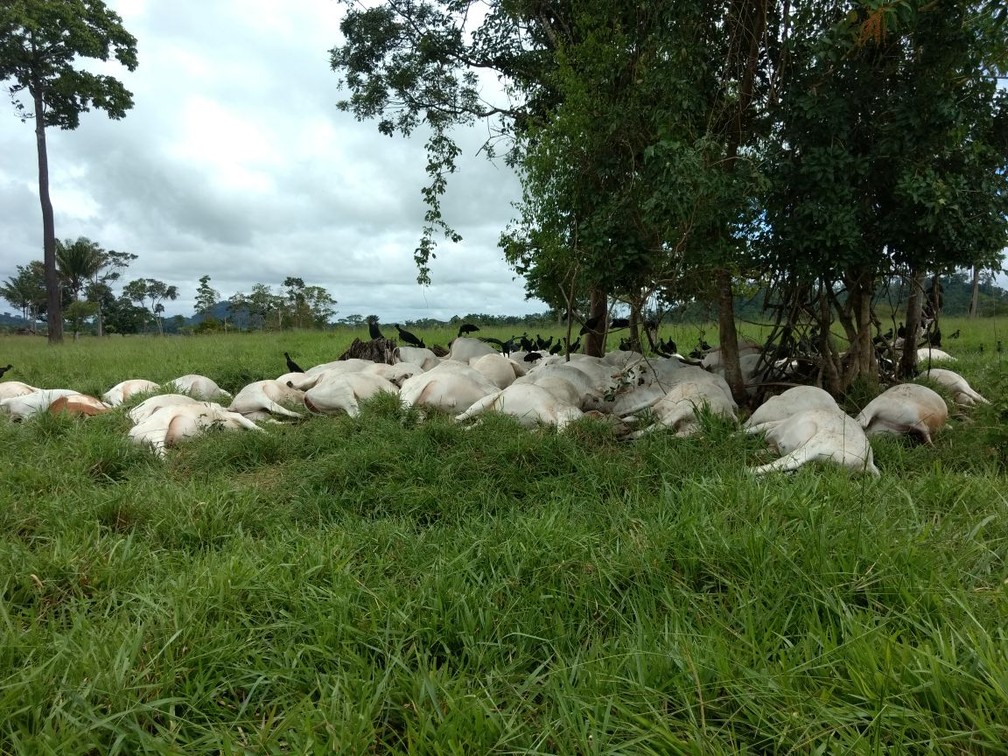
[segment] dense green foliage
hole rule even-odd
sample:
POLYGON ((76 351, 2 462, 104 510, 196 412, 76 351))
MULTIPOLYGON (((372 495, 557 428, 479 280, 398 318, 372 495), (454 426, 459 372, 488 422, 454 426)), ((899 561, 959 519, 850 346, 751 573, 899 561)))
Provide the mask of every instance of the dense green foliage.
MULTIPOLYGON (((0 750, 12 752, 406 751, 711 753, 744 751, 996 751, 1008 738, 1007 552, 1008 386, 997 321, 959 322, 958 368, 995 403, 953 421, 929 449, 890 439, 873 442, 882 479, 855 478, 825 466, 757 481, 744 468, 768 457, 760 442, 716 422, 690 441, 659 433, 628 445, 594 422, 578 422, 568 433, 530 432, 498 417, 465 431, 442 416, 422 421, 385 400, 370 405, 359 419, 320 417, 252 433, 210 433, 159 460, 125 441, 128 421, 120 411, 86 421, 47 416, 16 425, 0 418, 0 616, 8 641, 0 646, 0 750)), ((117 338, 47 349, 41 339, 0 338, 0 354, 18 367, 8 378, 99 393, 127 375, 164 380, 188 372, 205 372, 229 389, 281 371, 284 348, 308 364, 331 357, 350 341, 296 333, 176 339, 117 338)))
MULTIPOLYGON (((832 392, 843 393, 857 380, 879 378, 871 331, 878 319, 871 300, 881 281, 894 275, 913 280, 960 266, 994 267, 1008 239, 1008 100, 996 84, 1008 67, 1008 15, 1002 3, 912 0, 823 3, 818 0, 695 2, 487 3, 487 13, 470 17, 471 3, 448 0, 391 0, 370 8, 350 7, 331 61, 350 94, 341 106, 362 118, 378 119, 381 132, 410 134, 423 123, 438 136, 429 149, 432 183, 425 190, 431 215, 443 224, 438 199, 455 162, 448 127, 494 118, 524 185, 517 219, 501 238, 506 257, 526 278, 530 290, 556 308, 577 311, 580 322, 604 309, 605 296, 616 296, 638 316, 647 305, 698 300, 716 301, 728 380, 739 400, 741 389, 733 329, 735 288, 742 279, 769 287, 780 318, 779 344, 800 332, 815 348, 832 392), (476 69, 496 73, 508 96, 508 107, 486 107, 478 96, 476 69), (842 342, 829 337, 834 321, 844 329, 842 342)), ((421 280, 426 278, 431 229, 428 223, 418 256, 421 280)), ((919 320, 916 297, 906 320, 913 332, 919 320)))

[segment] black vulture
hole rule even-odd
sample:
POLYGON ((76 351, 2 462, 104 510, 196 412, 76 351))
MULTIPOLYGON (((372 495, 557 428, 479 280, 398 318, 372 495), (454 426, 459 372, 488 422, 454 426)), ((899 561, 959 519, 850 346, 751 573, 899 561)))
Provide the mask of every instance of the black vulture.
POLYGON ((478 326, 471 324, 467 323, 463 323, 460 327, 458 333, 459 338, 464 335, 472 333, 481 330, 478 326))
POLYGON ((610 329, 620 329, 629 327, 630 323, 629 319, 623 318, 615 318, 610 321, 610 329))
POLYGON ((527 334, 523 334, 519 340, 519 344, 522 351, 530 352, 534 350, 535 346, 532 341, 528 338, 527 334))
POLYGON ((584 335, 595 330, 600 322, 602 316, 596 316, 586 320, 579 332, 579 336, 584 335))
POLYGON ((901 320, 898 327, 896 333, 898 338, 906 338, 906 328, 901 320))
POLYGON ((293 360, 291 358, 288 352, 283 352, 286 359, 287 368, 289 372, 298 373, 304 373, 305 371, 293 360))
POLYGON ((526 362, 532 363, 542 358, 542 353, 532 351, 525 355, 524 360, 526 362))
POLYGON ((480 341, 498 346, 501 348, 502 354, 506 355, 510 352, 509 343, 492 337, 479 337, 480 341))
POLYGON ((957 329, 956 331, 950 334, 949 334, 947 338, 951 340, 953 339, 957 339, 960 337, 960 333, 961 329, 957 329))
POLYGON ((383 339, 384 337, 379 328, 377 320, 369 320, 368 323, 369 333, 370 339, 374 340, 379 339, 383 339))
POLYGON ((578 352, 581 348, 581 341, 580 337, 572 343, 569 348, 569 353, 574 353, 578 352))
POLYGON ((701 337, 699 341, 698 349, 705 351, 710 351, 712 348, 710 344, 706 340, 701 337))
POLYGON ((400 339, 410 345, 415 347, 424 348, 425 346, 424 342, 412 333, 400 327, 399 323, 395 323, 394 326, 397 329, 400 339))
POLYGON ((548 339, 544 339, 537 333, 536 339, 537 349, 542 350, 547 350, 551 347, 553 340, 552 336, 548 339))
POLYGON ((559 354, 563 349, 563 341, 559 341, 549 349, 549 354, 554 355, 559 354))
POLYGON ((5 367, 0 368, 0 378, 2 378, 4 374, 8 371, 12 369, 13 365, 9 364, 5 367))

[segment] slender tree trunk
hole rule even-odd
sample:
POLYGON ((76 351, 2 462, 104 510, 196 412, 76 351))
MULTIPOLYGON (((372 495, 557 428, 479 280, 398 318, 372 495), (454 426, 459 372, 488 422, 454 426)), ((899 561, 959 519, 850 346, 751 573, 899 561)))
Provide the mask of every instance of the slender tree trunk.
POLYGON ((50 344, 63 343, 63 327, 60 289, 56 263, 56 244, 54 214, 49 191, 48 165, 44 118, 45 107, 41 92, 41 84, 37 82, 33 89, 35 113, 38 165, 39 192, 42 214, 45 279, 47 292, 47 310, 48 340, 50 344))
POLYGON ((591 330, 586 334, 584 352, 585 354, 598 357, 604 356, 606 327, 607 323, 607 310, 608 306, 606 293, 593 287, 590 291, 590 300, 588 317, 590 321, 597 318, 597 324, 595 329, 591 330))
POLYGON ((980 271, 978 266, 973 267, 972 283, 971 298, 968 316, 970 320, 977 318, 978 308, 979 284, 979 275, 980 271))
POLYGON ((729 385, 736 403, 742 406, 749 402, 739 360, 738 337, 734 314, 734 295, 731 274, 728 269, 722 268, 717 271, 716 278, 718 297, 719 336, 722 364, 725 374, 725 379, 729 385))
POLYGON ((923 292, 923 274, 915 268, 911 273, 911 288, 908 300, 905 326, 906 334, 904 339, 898 373, 899 377, 906 379, 913 377, 916 373, 917 367, 917 334, 921 320, 923 292))

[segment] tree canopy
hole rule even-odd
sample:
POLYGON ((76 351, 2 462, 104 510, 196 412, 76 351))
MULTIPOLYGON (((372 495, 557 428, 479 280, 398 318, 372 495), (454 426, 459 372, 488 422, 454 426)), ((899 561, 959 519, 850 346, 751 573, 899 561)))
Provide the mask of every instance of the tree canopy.
MULTIPOLYGON (((776 336, 784 342, 805 317, 818 326, 821 379, 837 392, 877 369, 871 344, 872 298, 885 275, 993 262, 1006 243, 1005 175, 1008 159, 1006 96, 995 83, 1008 58, 1008 11, 1002 3, 943 0, 859 0, 842 6, 810 0, 670 0, 662 3, 602 2, 473 3, 454 0, 388 0, 366 9, 351 4, 342 28, 346 42, 332 51, 332 63, 350 94, 340 105, 361 118, 375 118, 383 134, 429 129, 428 215, 442 222, 438 199, 455 161, 450 128, 490 118, 524 184, 517 218, 501 239, 507 259, 527 278, 530 291, 559 308, 610 294, 640 310, 648 297, 717 299, 723 349, 734 349, 733 280, 768 283, 783 324, 776 336), (487 72, 499 79, 505 105, 484 102, 479 85, 487 72), (829 325, 837 317, 846 328, 849 350, 831 344, 829 325)), ((427 279, 432 227, 428 222, 417 255, 421 280, 427 279)))
POLYGON ((81 113, 93 108, 105 111, 113 119, 121 119, 133 104, 131 93, 114 77, 81 68, 82 59, 108 60, 111 56, 132 72, 137 66, 136 39, 123 28, 120 17, 99 0, 19 0, 0 4, 0 79, 6 83, 13 103, 23 120, 33 119, 35 123, 39 171, 39 189, 43 220, 43 244, 49 317, 48 326, 50 344, 62 341, 62 318, 60 284, 56 263, 56 241, 54 217, 48 186, 48 159, 45 136, 46 127, 53 126, 63 129, 77 129, 81 113), (29 95, 27 105, 20 97, 24 91, 29 95))

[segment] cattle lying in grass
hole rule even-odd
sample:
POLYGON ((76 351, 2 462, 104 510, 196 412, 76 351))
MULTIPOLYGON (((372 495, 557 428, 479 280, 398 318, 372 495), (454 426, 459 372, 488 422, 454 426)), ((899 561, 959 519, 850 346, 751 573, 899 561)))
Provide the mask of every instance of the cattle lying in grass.
POLYGON ((217 383, 208 377, 196 374, 188 374, 175 379, 165 384, 165 388, 176 392, 188 394, 197 399, 207 401, 219 402, 232 399, 232 395, 219 387, 217 383))
POLYGON ((468 364, 474 359, 489 354, 498 354, 492 346, 477 339, 472 339, 464 337, 458 337, 451 342, 448 359, 461 362, 468 364))
POLYGON ((5 399, 0 400, 0 411, 17 421, 26 419, 36 414, 46 411, 53 402, 60 398, 81 395, 77 391, 69 389, 38 389, 36 391, 5 399))
POLYGON ((164 456, 167 447, 172 446, 186 439, 199 435, 209 428, 261 430, 255 423, 238 413, 227 410, 215 403, 195 401, 191 403, 173 404, 160 407, 130 430, 129 437, 135 444, 148 445, 160 456, 164 456))
POLYGON ((947 361, 956 361, 955 357, 940 349, 928 347, 922 347, 917 350, 917 359, 919 363, 947 361))
POLYGON ((397 387, 401 387, 407 379, 424 371, 418 366, 411 363, 397 363, 392 365, 384 363, 375 363, 361 372, 379 376, 391 382, 397 387))
POLYGON ((484 397, 500 389, 480 372, 457 363, 458 367, 451 367, 449 363, 443 363, 434 369, 411 377, 404 382, 400 391, 400 398, 406 407, 414 406, 437 409, 454 414, 465 410, 484 397))
POLYGON ((621 417, 626 417, 653 406, 663 399, 678 383, 704 383, 713 386, 731 400, 731 391, 725 379, 717 373, 710 372, 698 366, 683 365, 669 371, 646 373, 642 374, 638 380, 633 380, 633 369, 630 376, 620 378, 616 384, 609 387, 601 396, 591 397, 585 402, 584 409, 594 409, 621 417))
POLYGON ((921 377, 929 379, 949 390, 953 396, 953 400, 956 404, 964 406, 973 406, 978 403, 989 404, 988 400, 974 390, 964 378, 954 371, 938 368, 933 368, 924 372, 921 377))
POLYGON ((775 421, 767 421, 761 424, 768 443, 783 455, 776 461, 750 469, 756 474, 794 470, 811 461, 828 461, 855 471, 863 471, 877 477, 879 472, 873 461, 873 453, 867 437, 859 423, 841 411, 827 408, 805 410, 775 421))
POLYGON ((136 394, 147 393, 152 393, 160 391, 160 385, 151 381, 143 379, 130 379, 117 384, 107 391, 101 398, 104 402, 112 406, 117 406, 128 400, 132 396, 136 394))
POLYGON ((508 387, 482 398, 457 417, 456 421, 463 422, 486 412, 497 412, 514 417, 527 427, 534 427, 540 424, 552 425, 562 430, 569 424, 583 416, 581 409, 558 398, 545 388, 533 384, 523 383, 515 383, 508 387))
POLYGON ((381 392, 395 394, 399 391, 396 386, 381 376, 364 372, 352 372, 344 374, 329 375, 305 393, 303 401, 306 407, 313 412, 323 414, 333 414, 344 412, 353 418, 359 415, 359 403, 381 392))
POLYGON ((526 373, 525 369, 503 355, 494 352, 473 359, 470 363, 471 367, 485 376, 499 388, 505 388, 513 383, 519 377, 526 373))
POLYGON ((785 391, 781 394, 770 398, 754 411, 742 426, 748 433, 757 433, 763 430, 763 425, 780 421, 800 412, 821 409, 842 412, 834 398, 825 390, 812 386, 796 386, 785 391))
POLYGON ((415 347, 401 346, 397 348, 395 356, 398 363, 409 363, 419 366, 421 370, 430 370, 442 361, 433 351, 428 348, 421 348, 415 347))
POLYGON ((944 425, 948 418, 948 408, 941 396, 927 387, 915 384, 898 384, 888 389, 866 405, 856 418, 869 437, 881 434, 913 434, 926 444, 932 444, 932 434, 944 425))
POLYGON ((12 398, 32 393, 39 390, 35 387, 29 385, 18 381, 5 381, 0 383, 0 400, 5 399, 12 398))
POLYGON ((200 401, 187 394, 160 394, 147 398, 128 411, 127 415, 134 424, 140 423, 162 407, 199 403, 200 401))
POLYGON ((701 427, 701 414, 705 412, 735 420, 736 404, 730 394, 726 394, 717 384, 706 380, 695 381, 686 380, 675 383, 652 408, 657 423, 632 435, 634 438, 662 427, 672 429, 677 436, 684 437, 695 434, 701 427))
POLYGON ((234 397, 228 409, 241 414, 251 420, 260 420, 275 419, 274 416, 293 418, 301 418, 303 415, 283 405, 304 406, 304 392, 273 380, 263 380, 247 385, 234 397))
POLYGON ((81 394, 75 394, 58 398, 49 405, 48 410, 49 414, 66 414, 76 416, 95 416, 109 411, 111 407, 95 397, 81 394))

